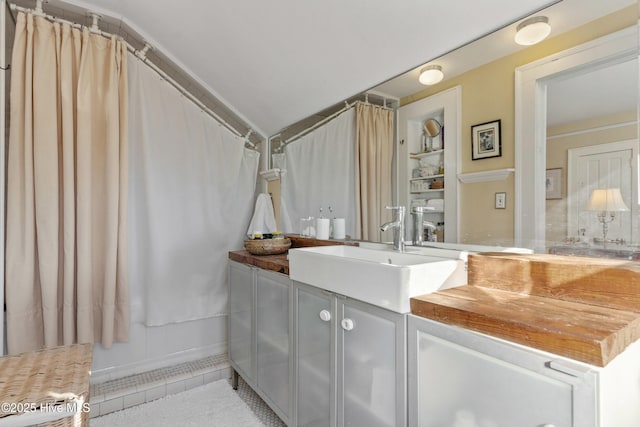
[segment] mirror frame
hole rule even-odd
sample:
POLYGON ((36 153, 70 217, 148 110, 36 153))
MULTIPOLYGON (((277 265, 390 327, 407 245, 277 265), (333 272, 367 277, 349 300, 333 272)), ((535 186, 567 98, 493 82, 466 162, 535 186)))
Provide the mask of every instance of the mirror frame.
POLYGON ((531 248, 538 252, 545 253, 546 204, 545 195, 547 91, 547 81, 554 77, 575 69, 627 61, 633 59, 638 60, 638 26, 635 25, 516 68, 515 73, 515 169, 514 245, 531 248))

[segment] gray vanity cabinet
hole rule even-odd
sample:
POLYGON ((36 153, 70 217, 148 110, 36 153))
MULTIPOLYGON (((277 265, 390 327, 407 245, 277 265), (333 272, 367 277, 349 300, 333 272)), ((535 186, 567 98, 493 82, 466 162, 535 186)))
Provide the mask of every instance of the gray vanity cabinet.
POLYGON ((311 286, 290 280, 288 276, 229 260, 229 363, 287 425, 296 426, 359 427, 401 427, 407 425, 406 366, 406 315, 396 313, 311 286))
POLYGON ((291 341, 290 326, 291 322, 290 315, 292 281, 285 275, 235 262, 229 260, 229 360, 231 365, 243 378, 287 424, 290 418, 291 398, 291 370, 290 355, 291 341))
MULTIPOLYGON (((419 317, 410 315, 408 320, 409 352, 409 418, 411 426, 431 427, 442 426, 482 426, 579 427, 596 426, 596 397, 597 371, 588 365, 559 358, 553 355, 419 317)), ((616 424, 601 424, 611 426, 616 424)))
POLYGON ((376 307, 313 287, 295 282, 294 289, 295 360, 296 382, 295 404, 297 409, 296 416, 298 426, 406 426, 406 316, 376 307))

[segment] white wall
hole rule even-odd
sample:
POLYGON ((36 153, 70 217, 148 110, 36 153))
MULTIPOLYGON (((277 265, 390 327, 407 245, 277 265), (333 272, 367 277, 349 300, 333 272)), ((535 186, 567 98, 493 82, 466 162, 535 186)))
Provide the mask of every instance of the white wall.
POLYGON ((115 343, 111 349, 105 349, 99 344, 94 345, 92 372, 92 382, 99 382, 106 379, 116 378, 144 371, 217 354, 226 353, 227 349, 227 316, 223 316, 187 322, 177 323, 154 327, 148 327, 144 325, 144 291, 139 283, 130 283, 131 323, 129 343, 115 343))

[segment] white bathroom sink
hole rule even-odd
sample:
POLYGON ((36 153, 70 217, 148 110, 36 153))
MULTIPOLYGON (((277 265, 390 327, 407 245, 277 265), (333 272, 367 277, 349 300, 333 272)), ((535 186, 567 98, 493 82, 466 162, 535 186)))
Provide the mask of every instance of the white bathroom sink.
POLYGON ((291 279, 376 305, 400 313, 410 312, 410 298, 444 289, 467 284, 467 279, 464 260, 459 259, 404 253, 382 249, 370 249, 344 245, 289 249, 289 274, 291 279))

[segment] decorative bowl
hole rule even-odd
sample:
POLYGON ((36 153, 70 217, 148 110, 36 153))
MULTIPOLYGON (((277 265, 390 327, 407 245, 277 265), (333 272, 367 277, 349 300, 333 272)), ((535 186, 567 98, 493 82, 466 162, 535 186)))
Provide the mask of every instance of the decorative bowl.
POLYGON ((254 255, 272 255, 284 253, 291 247, 291 240, 287 237, 282 239, 266 239, 262 240, 258 239, 252 240, 247 238, 244 242, 245 249, 250 253, 254 255))

